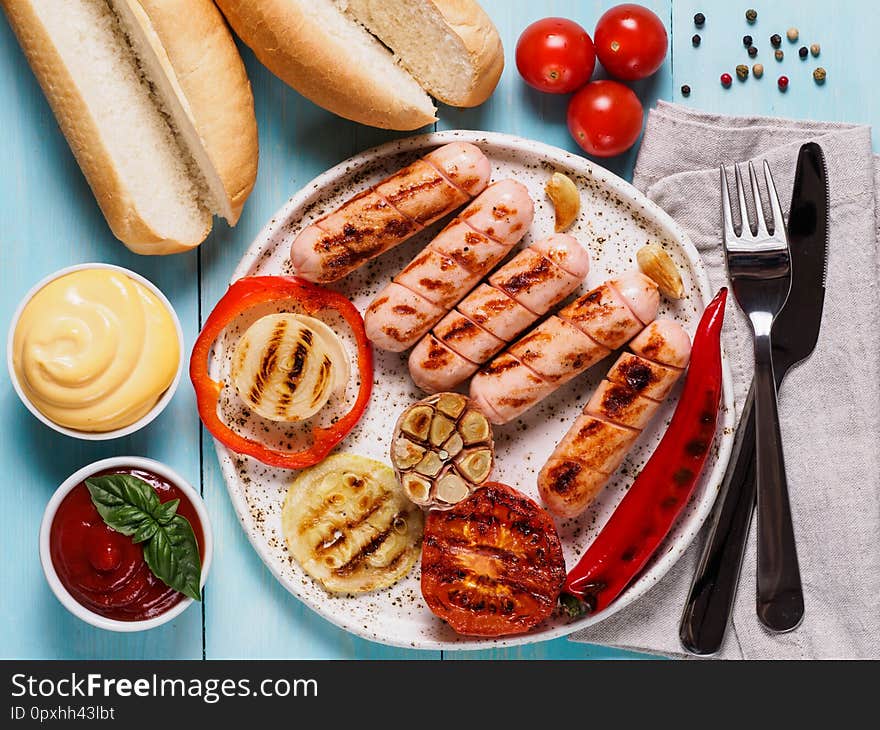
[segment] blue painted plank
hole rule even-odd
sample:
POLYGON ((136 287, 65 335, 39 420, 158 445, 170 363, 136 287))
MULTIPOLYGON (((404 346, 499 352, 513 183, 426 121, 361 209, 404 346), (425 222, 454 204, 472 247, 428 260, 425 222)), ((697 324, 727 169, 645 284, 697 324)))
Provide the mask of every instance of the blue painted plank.
POLYGON ((876 48, 880 22, 875 4, 862 0, 834 3, 784 1, 743 3, 707 2, 703 0, 675 0, 673 17, 674 67, 673 100, 707 111, 735 115, 759 115, 879 124, 880 120, 880 98, 874 93, 876 48), (751 74, 746 82, 738 81, 734 71, 738 64, 752 65, 761 62, 765 69, 763 78, 755 79, 751 74), (821 44, 821 56, 800 60, 797 49, 815 43, 821 44), (780 62, 775 59, 769 37, 775 33, 781 34, 784 59, 780 62), (745 34, 752 35, 759 53, 754 60, 749 58, 742 41, 745 34), (819 66, 825 68, 828 74, 825 85, 816 84, 811 73, 819 66), (699 11, 707 16, 706 26, 698 32, 693 23, 693 14, 699 11), (748 24, 744 15, 746 7, 753 7, 759 12, 755 25, 748 24), (731 89, 724 89, 718 80, 725 71, 734 77, 731 89), (782 94, 776 85, 781 74, 791 79, 788 91, 782 94), (799 29, 800 38, 795 44, 786 39, 786 31, 792 27, 799 29), (682 98, 680 87, 684 84, 691 85, 692 92, 689 98, 682 98), (691 38, 696 31, 703 40, 698 48, 692 47, 691 38))
MULTIPOLYGON (((40 565, 36 540, 44 506, 55 489, 70 473, 98 458, 126 454, 151 456, 170 465, 194 484, 199 485, 199 441, 194 399, 184 383, 164 414, 135 436, 110 442, 81 442, 58 434, 36 421, 18 400, 6 375, 0 379, 0 458, 4 471, 4 487, 0 492, 0 636, 0 656, 7 658, 196 658, 202 655, 202 626, 200 606, 193 606, 175 621, 149 633, 121 635, 92 628, 67 613, 47 587, 40 565)), ((156 283, 169 297, 178 313, 190 348, 197 329, 197 255, 147 259, 130 253, 112 236, 32 74, 4 18, 0 22, 0 159, 3 163, 0 185, 0 319, 5 333, 19 300, 34 283, 56 270, 72 264, 94 261, 115 263, 137 271, 156 283)))

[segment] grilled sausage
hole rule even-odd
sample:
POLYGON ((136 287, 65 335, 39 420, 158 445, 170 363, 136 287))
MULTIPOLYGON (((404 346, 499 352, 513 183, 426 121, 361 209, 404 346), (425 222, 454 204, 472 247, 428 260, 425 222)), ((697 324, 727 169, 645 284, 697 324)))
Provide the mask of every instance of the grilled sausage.
POLYGON ((627 453, 681 375, 690 355, 690 341, 686 332, 676 323, 669 320, 656 320, 630 343, 630 351, 622 354, 597 389, 579 417, 561 441, 540 472, 538 479, 539 494, 548 510, 556 516, 565 518, 577 516, 587 508, 623 461, 627 453))
POLYGON ((425 227, 445 216, 485 189, 491 173, 489 160, 476 146, 466 143, 453 143, 437 149, 391 176, 372 188, 352 198, 333 212, 301 231, 291 245, 291 260, 297 275, 314 282, 330 282, 342 278, 369 260, 398 245, 425 227))
POLYGON ((506 344, 576 289, 589 272, 589 254, 574 237, 563 234, 556 234, 532 244, 493 274, 488 285, 483 285, 470 294, 434 330, 432 340, 423 339, 412 352, 409 361, 410 373, 415 385, 429 392, 439 392, 452 389, 476 371, 480 365, 502 350, 506 344), (437 349, 437 343, 473 364, 473 368, 439 369, 435 367, 437 359, 429 356, 437 349))
POLYGON ((634 337, 655 317, 659 304, 657 284, 639 272, 633 270, 605 283, 582 296, 549 318, 477 373, 471 382, 470 394, 495 424, 503 424, 517 417, 569 380, 580 374, 634 337), (532 374, 527 378, 523 373, 523 368, 532 374), (514 361, 523 367, 514 367, 514 361), (504 367, 498 368, 499 360, 504 367))
POLYGON ((390 330, 400 331, 395 313, 385 304, 386 291, 380 292, 368 308, 364 318, 367 335, 377 347, 396 352, 408 349, 426 333, 492 269, 527 232, 534 214, 534 205, 525 186, 513 180, 502 180, 492 185, 477 198, 395 277, 394 283, 411 291, 415 297, 425 302, 425 312, 432 310, 436 316, 425 318, 422 329, 410 329, 406 338, 401 339, 391 334, 390 330))

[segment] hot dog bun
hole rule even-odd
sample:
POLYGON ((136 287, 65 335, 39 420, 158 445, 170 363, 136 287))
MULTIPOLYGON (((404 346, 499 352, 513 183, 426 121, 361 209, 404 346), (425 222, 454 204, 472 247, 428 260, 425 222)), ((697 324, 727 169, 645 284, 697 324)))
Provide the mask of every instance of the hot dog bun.
POLYGON ((454 106, 475 106, 486 100, 497 84, 505 63, 499 34, 487 15, 474 0, 216 0, 233 29, 271 71, 310 100, 340 116, 375 127, 411 131, 436 121, 435 109, 429 95, 454 106))
POLYGON ((97 0, 0 0, 12 27, 114 234, 133 251, 144 254, 165 254, 187 250, 203 242, 212 228, 212 213, 222 214, 233 226, 255 181, 258 151, 253 99, 242 61, 219 12, 209 0, 97 0))

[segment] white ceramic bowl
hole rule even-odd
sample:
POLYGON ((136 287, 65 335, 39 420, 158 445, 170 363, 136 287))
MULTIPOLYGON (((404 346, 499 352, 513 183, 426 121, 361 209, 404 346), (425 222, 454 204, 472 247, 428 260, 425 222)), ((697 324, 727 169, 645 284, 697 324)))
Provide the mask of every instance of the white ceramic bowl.
POLYGON ((152 422, 165 408, 174 396, 182 375, 184 363, 184 344, 182 328, 176 312, 168 299, 152 282, 140 275, 126 268, 104 263, 87 263, 71 266, 57 271, 38 282, 25 295, 14 314, 10 326, 7 339, 7 366, 11 382, 19 398, 31 413, 43 423, 58 432, 81 440, 98 441, 114 439, 130 435, 152 422), (24 392, 14 367, 13 358, 14 333, 24 308, 37 292, 51 282, 67 274, 86 269, 105 269, 119 272, 138 282, 154 294, 170 313, 177 335, 180 355, 175 377, 170 385, 150 411, 138 420, 122 428, 100 432, 92 432, 73 429, 62 426, 54 422, 37 409, 24 392))
POLYGON ((68 591, 59 578, 52 561, 50 547, 50 534, 55 515, 62 501, 73 488, 85 479, 101 471, 119 468, 133 468, 152 472, 164 478, 179 488, 192 503, 202 527, 203 543, 201 586, 204 585, 212 563, 213 545, 212 529, 204 501, 198 492, 179 474, 164 464, 148 458, 129 456, 121 456, 96 461, 78 470, 64 481, 52 496, 45 509, 40 529, 39 542, 40 559, 45 576, 53 593, 69 612, 86 622, 99 628, 119 632, 135 632, 151 629, 176 618, 194 602, 191 598, 185 597, 161 615, 146 620, 134 621, 125 621, 108 618, 92 611, 77 601, 68 591))

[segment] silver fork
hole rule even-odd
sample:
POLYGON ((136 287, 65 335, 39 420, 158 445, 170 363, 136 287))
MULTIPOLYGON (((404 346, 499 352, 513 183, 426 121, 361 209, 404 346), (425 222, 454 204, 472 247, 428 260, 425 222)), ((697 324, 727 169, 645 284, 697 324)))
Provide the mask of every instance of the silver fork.
POLYGON ((753 382, 756 423, 757 525, 757 584, 756 607, 759 621, 774 632, 790 631, 799 625, 804 613, 802 589, 791 515, 777 405, 777 397, 771 349, 771 328, 774 320, 785 304, 791 287, 790 253, 783 215, 769 165, 764 161, 764 175, 770 203, 772 233, 768 230, 754 166, 749 162, 749 175, 757 218, 753 227, 749 219, 744 188, 739 168, 735 166, 741 225, 738 233, 731 215, 731 201, 726 172, 721 168, 723 232, 728 273, 736 300, 750 322, 754 336, 755 369, 753 382))

